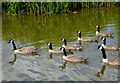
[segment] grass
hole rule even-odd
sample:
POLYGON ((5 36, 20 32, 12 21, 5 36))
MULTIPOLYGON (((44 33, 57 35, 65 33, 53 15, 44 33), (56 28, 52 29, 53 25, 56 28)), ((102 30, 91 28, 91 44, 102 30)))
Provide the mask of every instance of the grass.
POLYGON ((25 14, 29 15, 28 14, 40 15, 38 14, 49 14, 58 13, 72 11, 78 10, 78 9, 86 7, 88 8, 93 7, 98 7, 105 6, 105 7, 113 5, 120 5, 120 2, 2 2, 2 14, 12 15, 10 14, 16 15, 16 14, 18 15, 25 14))

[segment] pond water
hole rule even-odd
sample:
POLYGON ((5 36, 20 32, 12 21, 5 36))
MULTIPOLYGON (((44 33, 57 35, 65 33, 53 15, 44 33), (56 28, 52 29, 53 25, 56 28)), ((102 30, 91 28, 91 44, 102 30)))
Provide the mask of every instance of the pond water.
MULTIPOLYGON (((81 42, 82 48, 83 46, 83 51, 73 51, 74 55, 79 55, 83 57, 87 58, 88 63, 75 63, 65 62, 62 58, 62 54, 54 54, 50 55, 48 51, 48 46, 45 44, 48 42, 52 42, 53 46, 53 48, 60 47, 62 46, 63 42, 60 41, 62 37, 66 38, 67 42, 70 43, 74 43, 79 44, 79 42, 77 39, 78 35, 76 32, 80 29, 82 33, 82 37, 88 36, 95 37, 96 27, 95 27, 98 23, 101 27, 101 31, 109 31, 113 34, 114 38, 107 38, 107 43, 113 43, 117 44, 118 42, 118 8, 120 7, 102 7, 100 8, 88 8, 90 9, 85 8, 78 11, 78 13, 66 13, 51 15, 47 15, 33 16, 35 15, 27 16, 22 16, 24 15, 16 16, 2 16, 2 80, 5 81, 117 81, 119 77, 118 75, 118 71, 119 69, 112 67, 108 65, 103 65, 101 61, 102 59, 102 55, 101 51, 97 49, 97 46, 101 44, 103 42, 99 39, 98 43, 92 42, 94 43, 86 42, 81 42), (39 48, 40 47, 37 52, 39 54, 27 55, 14 55, 13 51, 12 44, 7 43, 7 41, 12 38, 12 40, 13 38, 18 49, 19 48, 26 46, 34 46, 39 48)), ((106 51, 107 57, 109 58, 118 56, 118 52, 116 51, 106 51)))

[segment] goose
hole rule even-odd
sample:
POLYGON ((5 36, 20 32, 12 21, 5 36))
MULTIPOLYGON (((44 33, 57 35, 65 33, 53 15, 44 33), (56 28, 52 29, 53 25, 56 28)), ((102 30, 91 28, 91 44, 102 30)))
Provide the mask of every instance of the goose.
POLYGON ((96 36, 105 37, 112 37, 112 34, 110 32, 106 31, 104 31, 100 32, 100 28, 98 24, 96 25, 97 31, 96 32, 96 36))
POLYGON ((98 40, 96 38, 92 37, 81 37, 81 31, 77 31, 77 32, 79 35, 78 40, 91 42, 97 42, 98 40))
POLYGON ((62 46, 63 47, 66 49, 77 50, 82 50, 81 46, 80 46, 76 44, 67 44, 67 42, 65 38, 63 38, 60 40, 65 42, 64 43, 62 46))
POLYGON ((20 54, 31 53, 35 52, 38 48, 37 48, 33 46, 24 47, 20 49, 17 49, 15 44, 14 39, 10 39, 8 42, 8 43, 12 43, 14 50, 15 55, 16 54, 20 54))
POLYGON ((105 52, 104 48, 101 44, 99 47, 98 45, 98 50, 99 48, 102 52, 103 56, 102 62, 105 63, 109 64, 110 65, 120 65, 120 61, 119 63, 120 57, 115 57, 108 59, 105 52))
POLYGON ((118 45, 114 44, 107 44, 106 46, 106 39, 107 38, 103 37, 101 39, 103 42, 102 47, 103 45, 104 49, 113 50, 119 50, 120 48, 119 49, 118 45))
POLYGON ((66 51, 64 47, 61 47, 60 50, 62 50, 64 52, 63 59, 70 62, 82 62, 86 60, 87 59, 80 57, 82 56, 77 55, 73 55, 67 56, 66 51))
MULTIPOLYGON (((54 49, 52 48, 52 44, 53 43, 49 42, 47 44, 49 47, 49 52, 52 53, 62 53, 64 52, 59 49, 61 48, 56 48, 54 49)), ((69 50, 66 50, 67 53, 74 53, 69 50)))

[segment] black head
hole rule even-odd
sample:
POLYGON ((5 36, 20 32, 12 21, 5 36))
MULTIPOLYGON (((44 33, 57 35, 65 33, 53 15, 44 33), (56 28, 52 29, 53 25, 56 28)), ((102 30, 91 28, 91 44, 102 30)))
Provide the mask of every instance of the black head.
POLYGON ((48 46, 53 44, 50 42, 47 43, 48 46))
POLYGON ((105 40, 107 38, 103 37, 102 36, 101 40, 105 40))
POLYGON ((77 31, 77 33, 81 33, 81 31, 77 31))
POLYGON ((102 50, 104 48, 102 47, 104 46, 100 45, 99 44, 98 49, 102 50))
POLYGON ((61 47, 60 50, 64 51, 66 49, 63 47, 61 47))
POLYGON ((14 41, 15 40, 11 39, 7 42, 9 43, 14 41))
POLYGON ((65 41, 67 39, 63 38, 62 37, 61 41, 65 41))

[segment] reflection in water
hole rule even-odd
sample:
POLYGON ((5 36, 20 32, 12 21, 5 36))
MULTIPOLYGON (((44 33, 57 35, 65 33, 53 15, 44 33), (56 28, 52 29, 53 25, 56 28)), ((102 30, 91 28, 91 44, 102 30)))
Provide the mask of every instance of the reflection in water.
POLYGON ((15 53, 14 55, 14 60, 13 61, 9 61, 10 64, 11 62, 12 66, 16 61, 17 57, 15 53))
MULTIPOLYGON (((20 55, 28 57, 26 56, 39 56, 41 55, 36 52, 33 53, 24 54, 20 54, 20 55)), ((12 65, 16 62, 17 56, 17 54, 14 54, 14 60, 13 61, 9 61, 9 63, 13 64, 12 65)))
POLYGON ((52 53, 49 54, 50 58, 48 59, 52 59, 52 53))
POLYGON ((102 79, 102 77, 104 73, 106 66, 106 64, 103 64, 101 71, 96 74, 96 77, 102 79))
POLYGON ((63 60, 63 65, 61 66, 59 66, 59 68, 64 69, 66 68, 67 61, 63 60))
MULTIPOLYGON (((62 64, 64 65, 60 66, 59 67, 59 68, 64 69, 66 69, 66 65, 68 61, 65 60, 64 59, 62 64)), ((87 61, 84 61, 80 62, 69 62, 73 65, 75 65, 81 63, 88 64, 88 62, 87 61)))
POLYGON ((120 65, 110 65, 108 64, 109 67, 116 69, 120 69, 120 65))
MULTIPOLYGON (((70 13, 66 14, 65 13, 53 15, 48 16, 48 15, 44 16, 42 15, 35 17, 37 16, 25 16, 21 15, 15 16, 2 16, 2 42, 3 54, 2 58, 3 69, 2 74, 3 72, 3 80, 7 80, 11 81, 15 79, 19 81, 23 80, 24 81, 29 79, 23 79, 23 77, 22 76, 18 77, 17 76, 22 73, 26 75, 26 74, 29 75, 24 77, 31 79, 32 81, 32 79, 28 77, 30 76, 33 78, 37 81, 44 80, 52 80, 50 81, 56 80, 60 81, 59 77, 66 75, 66 73, 68 74, 70 78, 69 80, 77 80, 75 81, 85 80, 89 81, 91 78, 94 81, 100 80, 100 81, 111 80, 117 80, 118 72, 117 70, 110 67, 109 66, 105 72, 110 72, 106 75, 104 72, 104 76, 100 79, 95 76, 95 72, 96 68, 102 63, 98 63, 102 59, 97 59, 101 57, 102 56, 99 56, 100 53, 98 49, 96 49, 99 44, 100 46, 101 42, 99 38, 99 43, 94 42, 96 43, 83 42, 79 42, 76 37, 78 37, 78 36, 75 31, 81 30, 83 34, 81 35, 84 37, 95 37, 96 29, 96 24, 99 24, 101 27, 101 31, 109 31, 114 34, 114 38, 112 39, 108 38, 108 43, 118 43, 118 11, 118 7, 100 7, 102 8, 98 8, 82 9, 81 8, 80 13, 74 14, 70 13), (70 42, 67 43, 76 43, 81 45, 81 43, 82 43, 83 52, 75 51, 72 52, 76 55, 80 55, 83 57, 88 57, 88 61, 89 61, 88 65, 79 63, 77 63, 79 64, 66 62, 67 63, 61 62, 63 53, 62 55, 61 53, 60 56, 57 54, 52 55, 51 53, 49 57, 49 52, 45 50, 48 48, 45 44, 49 41, 53 42, 55 48, 61 46, 63 42, 60 42, 60 39, 64 37, 70 42), (13 55, 13 52, 10 50, 11 46, 7 44, 7 41, 11 38, 17 40, 15 45, 19 48, 30 46, 40 47, 43 49, 37 52, 43 55, 40 57, 36 57, 24 55, 28 57, 25 57, 20 55, 13 55), (14 57, 14 60, 12 61, 9 62, 15 65, 13 66, 8 65, 9 58, 11 53, 14 57), (40 76, 39 73, 30 73, 34 71, 44 72, 48 76, 40 76), (67 71, 68 72, 60 72, 61 68, 67 71), (77 74, 77 73, 78 71, 81 76, 80 78, 77 74), (46 58, 51 58, 47 60, 48 64, 47 62, 46 64, 46 58), (74 72, 73 70, 74 68, 77 72, 74 72), (114 77, 110 75, 114 73, 114 77), (10 71, 14 69, 13 73, 10 71), (29 69, 29 72, 25 71, 29 69), (20 65, 18 64, 22 65, 24 66, 18 66, 20 65), (61 67, 58 69, 59 65, 61 67), (15 62, 16 60, 17 58, 17 62, 15 62), (75 75, 72 74, 74 73, 75 75)), ((119 53, 110 51, 108 52, 109 58, 110 58, 117 55, 119 53)), ((64 77, 65 79, 68 77, 64 77)))
POLYGON ((81 41, 79 41, 79 45, 81 46, 81 41))

